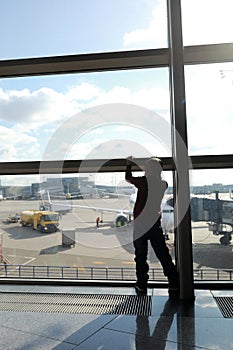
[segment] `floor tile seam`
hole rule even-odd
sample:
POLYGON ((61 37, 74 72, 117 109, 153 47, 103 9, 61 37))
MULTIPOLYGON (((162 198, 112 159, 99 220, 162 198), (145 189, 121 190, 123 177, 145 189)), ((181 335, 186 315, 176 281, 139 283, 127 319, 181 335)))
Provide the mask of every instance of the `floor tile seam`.
MULTIPOLYGON (((157 337, 156 340, 157 338, 158 342, 166 342, 167 345, 169 342, 170 346, 172 344, 176 345, 176 349, 178 344, 180 344, 182 347, 182 345, 186 345, 187 344, 179 343, 176 341, 174 341, 166 339, 162 339, 157 337)), ((145 340, 145 338, 148 338, 149 341, 149 337, 147 337, 139 335, 138 337, 137 335, 137 340, 140 338, 145 340)), ((195 348, 196 350, 196 347, 195 348)))
POLYGON ((195 316, 189 315, 178 315, 176 316, 180 319, 181 318, 191 318, 195 320, 195 319, 199 320, 197 319, 222 319, 224 318, 220 312, 218 315, 193 315, 195 316))
POLYGON ((187 319, 187 318, 195 320, 204 320, 202 319, 210 320, 217 319, 215 320, 223 319, 227 319, 225 318, 220 314, 221 315, 215 315, 211 316, 213 315, 198 316, 182 315, 183 316, 177 315, 178 320, 179 319, 183 319, 181 318, 187 319))
POLYGON ((161 319, 169 318, 173 318, 174 319, 176 315, 177 314, 173 315, 160 315, 152 314, 149 316, 144 316, 149 318, 148 319, 148 320, 152 320, 157 321, 161 319))
POLYGON ((117 333, 127 334, 135 336, 136 335, 134 331, 129 331, 116 329, 109 327, 104 327, 105 330, 110 331, 117 333))
POLYGON ((77 346, 77 343, 67 341, 55 338, 48 336, 47 336, 33 332, 31 332, 19 329, 6 326, 4 326, 0 325, 0 328, 4 328, 9 330, 19 332, 23 334, 33 335, 39 337, 46 339, 53 340, 51 341, 56 341, 62 343, 70 344, 76 346, 77 346))
MULTIPOLYGON (((111 325, 109 326, 104 327, 104 329, 119 333, 128 334, 134 335, 135 337, 136 333, 134 329, 134 331, 127 330, 129 331, 125 330, 120 330, 115 328, 111 328, 111 325)), ((153 318, 153 320, 154 318, 156 322, 157 321, 162 317, 153 316, 149 316, 149 319, 153 318)), ((143 335, 139 335, 139 336, 144 337, 143 335)), ((136 316, 134 316, 135 318, 136 320, 136 316)), ((146 315, 145 317, 147 317, 146 315)), ((165 317, 167 317, 166 315, 165 317)), ((169 315, 168 317, 170 317, 169 315)), ((164 340, 163 338, 162 340, 164 340)))
POLYGON ((178 314, 170 315, 161 315, 151 314, 149 317, 149 319, 153 318, 155 319, 159 319, 165 317, 172 317, 172 318, 176 316, 178 320, 183 319, 191 319, 195 320, 204 319, 208 320, 213 319, 219 320, 220 319, 229 319, 233 320, 233 318, 224 318, 222 314, 221 313, 218 315, 207 315, 203 316, 199 315, 200 316, 184 315, 176 315, 178 314))
MULTIPOLYGON (((174 340, 171 340, 166 337, 167 338, 159 337, 157 335, 156 340, 164 342, 165 340, 167 344, 168 343, 173 344, 179 345, 178 344, 187 346, 191 348, 199 349, 208 350, 215 350, 213 349, 200 346, 198 346, 195 344, 188 344, 183 342, 179 342, 174 340)), ((112 332, 125 334, 132 335, 135 337, 137 336, 137 339, 141 338, 143 340, 148 339, 148 342, 151 338, 151 336, 145 336, 141 334, 138 335, 134 332, 119 330, 114 329, 106 327, 105 330, 112 331, 112 332)))
POLYGON ((81 346, 84 343, 89 339, 95 335, 99 333, 98 332, 106 328, 105 327, 105 326, 115 320, 119 315, 114 316, 116 317, 112 317, 114 318, 110 320, 108 321, 107 321, 105 325, 103 325, 100 327, 95 331, 94 331, 90 334, 84 339, 81 342, 77 343, 72 343, 70 344, 75 344, 78 350, 80 345, 81 346))
MULTIPOLYGON (((78 346, 83 343, 83 342, 97 333, 102 329, 103 329, 110 323, 116 319, 119 315, 115 315, 112 319, 108 321, 97 329, 97 330, 92 332, 89 336, 79 343, 75 342, 76 343, 72 342, 63 340, 54 338, 40 334, 19 329, 13 327, 5 326, 0 324, 0 328, 3 328, 8 329, 13 331, 17 331, 26 334, 30 334, 41 337, 47 339, 54 340, 63 343, 67 343, 73 345, 78 346)), ((80 314, 78 315, 82 315, 84 314, 80 314)))
MULTIPOLYGON (((180 345, 182 349, 183 346, 186 346, 190 348, 190 349, 201 350, 216 350, 212 348, 201 347, 203 346, 198 346, 195 344, 187 344, 185 343, 172 340, 166 339, 166 345, 167 343, 171 344, 175 344, 177 345, 175 346, 180 345)), ((165 339, 161 340, 164 341, 164 340, 165 339)))
POLYGON ((191 343, 187 343, 187 340, 183 342, 182 341, 178 341, 177 339, 176 343, 174 340, 170 340, 168 336, 167 341, 171 342, 175 342, 177 345, 186 346, 194 349, 207 350, 216 350, 216 348, 208 347, 200 345, 194 344, 190 342, 191 343))
MULTIPOLYGON (((216 348, 211 348, 199 345, 193 344, 188 344, 185 342, 176 342, 177 345, 186 346, 191 348, 189 349, 202 350, 216 350, 216 348)), ((172 341, 166 340, 170 342, 172 341)))

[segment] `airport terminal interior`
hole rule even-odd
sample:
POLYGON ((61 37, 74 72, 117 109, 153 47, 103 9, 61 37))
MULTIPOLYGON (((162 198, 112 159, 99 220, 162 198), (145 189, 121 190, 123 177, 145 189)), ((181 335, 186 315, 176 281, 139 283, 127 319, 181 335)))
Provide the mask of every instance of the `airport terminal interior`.
POLYGON ((0 349, 7 350, 64 350, 111 350, 182 349, 231 350, 233 346, 233 151, 232 143, 233 111, 233 53, 232 0, 144 0, 92 1, 70 0, 48 1, 14 0, 1 3, 0 39, 2 46, 0 56, 0 127, 1 133, 0 150, 0 349), (161 225, 166 244, 179 276, 179 284, 174 294, 169 291, 170 286, 159 261, 150 244, 148 249, 149 277, 147 292, 140 293, 135 288, 136 279, 133 242, 135 190, 125 179, 126 157, 135 156, 131 171, 140 177, 145 169, 145 162, 151 157, 160 157, 163 166, 162 176, 168 186, 161 204, 161 225))

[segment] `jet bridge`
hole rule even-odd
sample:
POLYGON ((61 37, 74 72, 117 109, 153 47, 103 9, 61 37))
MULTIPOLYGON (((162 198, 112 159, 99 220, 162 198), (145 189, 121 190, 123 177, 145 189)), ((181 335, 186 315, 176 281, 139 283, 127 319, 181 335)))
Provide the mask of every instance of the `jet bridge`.
POLYGON ((209 230, 215 235, 221 235, 220 242, 223 245, 231 244, 230 243, 232 237, 233 225, 233 200, 224 200, 219 198, 218 192, 216 192, 216 198, 196 197, 191 197, 191 217, 192 221, 207 221, 209 225, 209 230))

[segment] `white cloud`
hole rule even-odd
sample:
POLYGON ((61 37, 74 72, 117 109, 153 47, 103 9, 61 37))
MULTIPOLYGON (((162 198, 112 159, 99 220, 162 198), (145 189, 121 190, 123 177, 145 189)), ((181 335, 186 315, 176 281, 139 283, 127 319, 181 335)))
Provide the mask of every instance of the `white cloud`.
POLYGON ((61 119, 62 115, 64 115, 68 106, 64 95, 55 91, 55 90, 47 88, 43 88, 31 92, 27 89, 17 91, 15 90, 6 91, 0 90, 0 119, 4 120, 17 126, 22 126, 28 129, 38 127, 61 119))
MULTIPOLYGON (((101 138, 95 138, 94 140, 93 138, 91 142, 89 139, 89 142, 85 141, 84 142, 81 140, 76 143, 72 143, 74 144, 70 145, 69 150, 66 155, 66 158, 69 159, 84 159, 89 158, 89 155, 92 154, 93 150, 94 150, 100 146, 98 145, 100 145, 107 141, 107 139, 101 138)), ((100 155, 99 153, 99 158, 103 158, 100 155)))
MULTIPOLYGON (((141 106, 156 111, 168 111, 166 116, 169 120, 169 91, 165 88, 145 88, 146 81, 136 90, 127 80, 127 86, 117 84, 108 90, 90 82, 86 82, 71 86, 64 92, 59 92, 54 89, 45 87, 32 91, 28 89, 4 91, 0 88, 0 119, 3 123, 0 127, 0 156, 2 161, 40 159, 43 148, 49 138, 66 119, 89 107, 110 103, 129 103, 141 106)), ((220 79, 220 69, 227 65, 206 65, 187 68, 186 81, 187 110, 189 133, 188 138, 191 154, 207 154, 232 153, 232 125, 233 105, 232 94, 233 90, 232 79, 220 79)), ((184 43, 195 44, 233 41, 232 20, 233 4, 232 0, 222 0, 220 5, 219 0, 183 0, 182 5, 184 43)), ((124 35, 124 46, 128 49, 159 47, 167 46, 167 24, 166 1, 157 1, 151 16, 151 21, 142 28, 134 28, 124 35)), ((125 157, 131 153, 135 155, 135 148, 124 149, 123 141, 110 141, 114 134, 110 134, 105 138, 103 129, 92 130, 93 139, 79 142, 71 146, 66 159, 83 159, 90 155, 97 158, 104 158, 125 157)), ((145 138, 144 142, 140 139, 141 145, 159 156, 163 150, 145 138)), ((122 134, 126 132, 126 137, 130 141, 129 130, 126 126, 120 126, 122 134)), ((140 148, 140 155, 145 156, 140 148)))
POLYGON ((80 101, 80 102, 93 100, 93 98, 95 98, 100 94, 101 90, 101 89, 96 86, 89 83, 82 83, 82 84, 71 87, 67 93, 66 95, 67 99, 68 99, 71 101, 75 100, 76 101, 80 101))
POLYGON ((39 145, 37 141, 36 137, 30 136, 26 134, 19 133, 17 129, 11 129, 0 125, 0 136, 1 134, 0 143, 0 155, 1 161, 11 161, 31 159, 33 155, 34 159, 38 158, 39 152, 39 145))
POLYGON ((102 90, 98 96, 90 102, 90 106, 100 105, 108 103, 131 103, 132 101, 132 94, 130 89, 123 86, 114 86, 113 88, 106 91, 107 90, 102 90))
POLYGON ((163 110, 161 109, 168 110, 169 108, 169 90, 165 91, 167 90, 160 88, 155 88, 145 89, 145 88, 137 91, 133 94, 132 99, 132 103, 137 105, 137 101, 140 101, 140 105, 152 110, 163 110))
POLYGON ((116 86, 111 89, 107 91, 102 90, 98 96, 94 99, 91 102, 88 106, 102 105, 108 103, 126 103, 136 105, 147 108, 151 110, 157 111, 162 110, 169 110, 169 91, 161 88, 139 88, 138 90, 134 91, 127 87, 121 86, 116 86))
POLYGON ((153 11, 151 20, 148 25, 143 28, 137 28, 129 32, 125 33, 123 40, 124 46, 131 49, 156 48, 167 47, 167 16, 166 1, 158 0, 155 6, 153 11))
POLYGON ((137 157, 148 157, 153 155, 166 156, 171 156, 171 151, 169 152, 168 146, 164 146, 161 140, 152 135, 147 131, 137 128, 124 125, 117 125, 106 128, 104 126, 100 129, 102 133, 97 134, 92 130, 71 145, 66 155, 66 159, 103 159, 124 158, 131 154, 137 157))
MULTIPOLYGON (((167 118, 169 121, 169 91, 162 87, 154 88, 146 88, 144 83, 142 88, 130 88, 130 82, 127 81, 127 86, 117 85, 108 90, 89 83, 84 83, 71 87, 64 92, 58 92, 52 89, 44 88, 32 91, 26 89, 17 91, 6 91, 0 90, 0 116, 2 121, 0 147, 0 154, 2 161, 40 159, 48 140, 65 120, 71 116, 76 115, 80 111, 98 105, 110 103, 126 103, 138 105, 156 111, 167 111, 167 118)), ((186 87, 188 126, 189 130, 188 141, 191 154, 207 154, 232 153, 232 127, 233 119, 232 80, 227 78, 221 79, 220 69, 230 70, 232 66, 226 65, 209 65, 186 67, 186 87)), ((91 131, 92 138, 88 137, 71 146, 65 159, 85 159, 88 155, 98 158, 119 158, 135 153, 135 148, 124 149, 118 142, 104 144, 117 137, 115 131, 111 130, 106 134, 103 128, 96 128, 91 131)), ((127 126, 120 125, 118 129, 119 138, 129 140, 140 143, 146 149, 157 156, 161 156, 163 149, 151 141, 145 136, 137 139, 133 138, 127 126)), ((69 148, 69 138, 63 138, 66 140, 65 149, 69 148)), ((140 149, 140 154, 145 156, 140 149)))
MULTIPOLYGON (((233 6, 232 0, 204 0, 183 0, 181 4, 182 8, 183 39, 184 45, 194 45, 233 42, 232 18, 233 6)), ((136 28, 129 32, 125 33, 123 39, 123 43, 126 48, 133 49, 158 48, 167 47, 167 16, 166 1, 158 0, 155 4, 151 19, 143 28, 136 28)))

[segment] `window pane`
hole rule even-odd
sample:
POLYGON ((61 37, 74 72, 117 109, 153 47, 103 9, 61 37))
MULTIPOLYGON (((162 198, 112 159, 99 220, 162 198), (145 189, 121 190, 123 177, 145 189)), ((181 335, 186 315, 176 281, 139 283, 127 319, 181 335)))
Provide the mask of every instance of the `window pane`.
POLYGON ((233 101, 232 97, 233 89, 233 63, 226 64, 215 64, 192 66, 185 66, 186 97, 189 150, 190 155, 219 154, 229 154, 233 153, 231 131, 233 127, 233 121, 232 117, 233 111, 233 101))
MULTIPOLYGON (((94 278, 135 279, 134 252, 132 242, 132 222, 125 226, 121 226, 123 218, 129 219, 128 211, 132 208, 129 201, 133 188, 124 182, 124 173, 98 174, 91 173, 80 176, 69 174, 65 176, 46 175, 46 178, 34 176, 15 176, 1 177, 1 193, 3 197, 0 211, 2 256, 7 264, 7 272, 9 277, 15 276, 45 278, 94 278), (44 216, 34 229, 27 224, 29 210, 54 210, 62 212, 59 218, 59 230, 55 232, 43 232, 42 228, 50 223, 56 223, 56 217, 50 214, 44 216), (101 218, 98 227, 96 217, 101 218), (51 196, 48 201, 47 190, 51 196), (121 218, 122 211, 127 212, 121 218), (46 206, 51 205, 42 209, 42 204, 46 206), (26 217, 21 214, 26 211, 26 217)), ((194 274, 195 280, 230 280, 230 272, 233 268, 231 256, 232 252, 232 234, 233 186, 232 182, 233 174, 233 169, 221 169, 217 170, 195 170, 192 175, 191 204, 194 274)), ((150 247, 149 256, 151 279, 160 280, 164 278, 160 264, 150 247)), ((171 214, 171 221, 174 213, 166 211, 171 206, 172 184, 170 180, 173 175, 169 172, 164 172, 164 177, 168 181, 169 187, 165 197, 167 207, 163 204, 163 216, 171 214)), ((174 234, 170 229, 166 232, 169 238, 166 242, 174 259, 174 234)), ((5 276, 5 269, 1 269, 1 275, 5 276)))
POLYGON ((100 52, 167 47, 167 21, 166 0, 158 0, 151 2, 144 0, 135 1, 131 0, 125 1, 121 0, 115 1, 102 0, 94 1, 68 0, 53 1, 39 0, 24 0, 18 1, 10 0, 1 2, 0 9, 1 16, 0 25, 1 59, 47 56, 100 52))
POLYGON ((220 169, 218 170, 197 170, 193 171, 193 183, 191 203, 192 230, 193 240, 193 251, 194 277, 198 280, 202 279, 207 280, 230 280, 233 267, 232 260, 232 235, 233 219, 232 215, 233 211, 233 197, 232 193, 233 187, 233 169, 220 169))
MULTIPOLYGON (((35 176, 24 176, 24 186, 21 177, 15 176, 1 177, 1 191, 3 198, 0 208, 0 226, 1 230, 0 243, 2 258, 6 265, 1 265, 0 272, 1 276, 39 278, 102 279, 135 280, 135 270, 133 240, 132 232, 133 228, 133 219, 131 214, 134 203, 133 198, 136 189, 124 181, 124 173, 97 174, 91 173, 81 175, 69 174, 65 176, 47 175, 39 178, 35 176)), ((164 213, 163 227, 167 229, 167 244, 174 259, 174 236, 172 230, 173 213, 171 211, 171 206, 164 202, 162 206, 164 213)), ((150 263, 150 278, 158 280, 165 279, 159 262, 150 247, 148 256, 150 263)), ((165 197, 165 201, 169 198, 172 190, 172 185, 169 181, 172 174, 165 172, 164 176, 170 185, 165 197)))
POLYGON ((183 36, 183 41, 185 46, 190 45, 212 44, 233 42, 233 29, 232 18, 233 4, 231 0, 192 0, 182 0, 182 14, 183 36))
POLYGON ((135 70, 129 71, 42 77, 11 79, 3 79, 0 95, 1 161, 23 161, 30 160, 55 159, 119 158, 128 156, 131 151, 137 158, 149 155, 166 156, 171 155, 170 136, 169 86, 167 68, 161 69, 135 70), (117 104, 125 104, 125 108, 115 105, 117 104), (95 106, 98 111, 98 118, 95 112, 95 106), (154 132, 152 126, 152 121, 154 121, 154 132), (148 109, 148 116, 143 116, 144 111, 147 115, 148 109), (160 117, 155 119, 155 113, 160 117), (149 116, 151 110, 153 118, 149 116))

